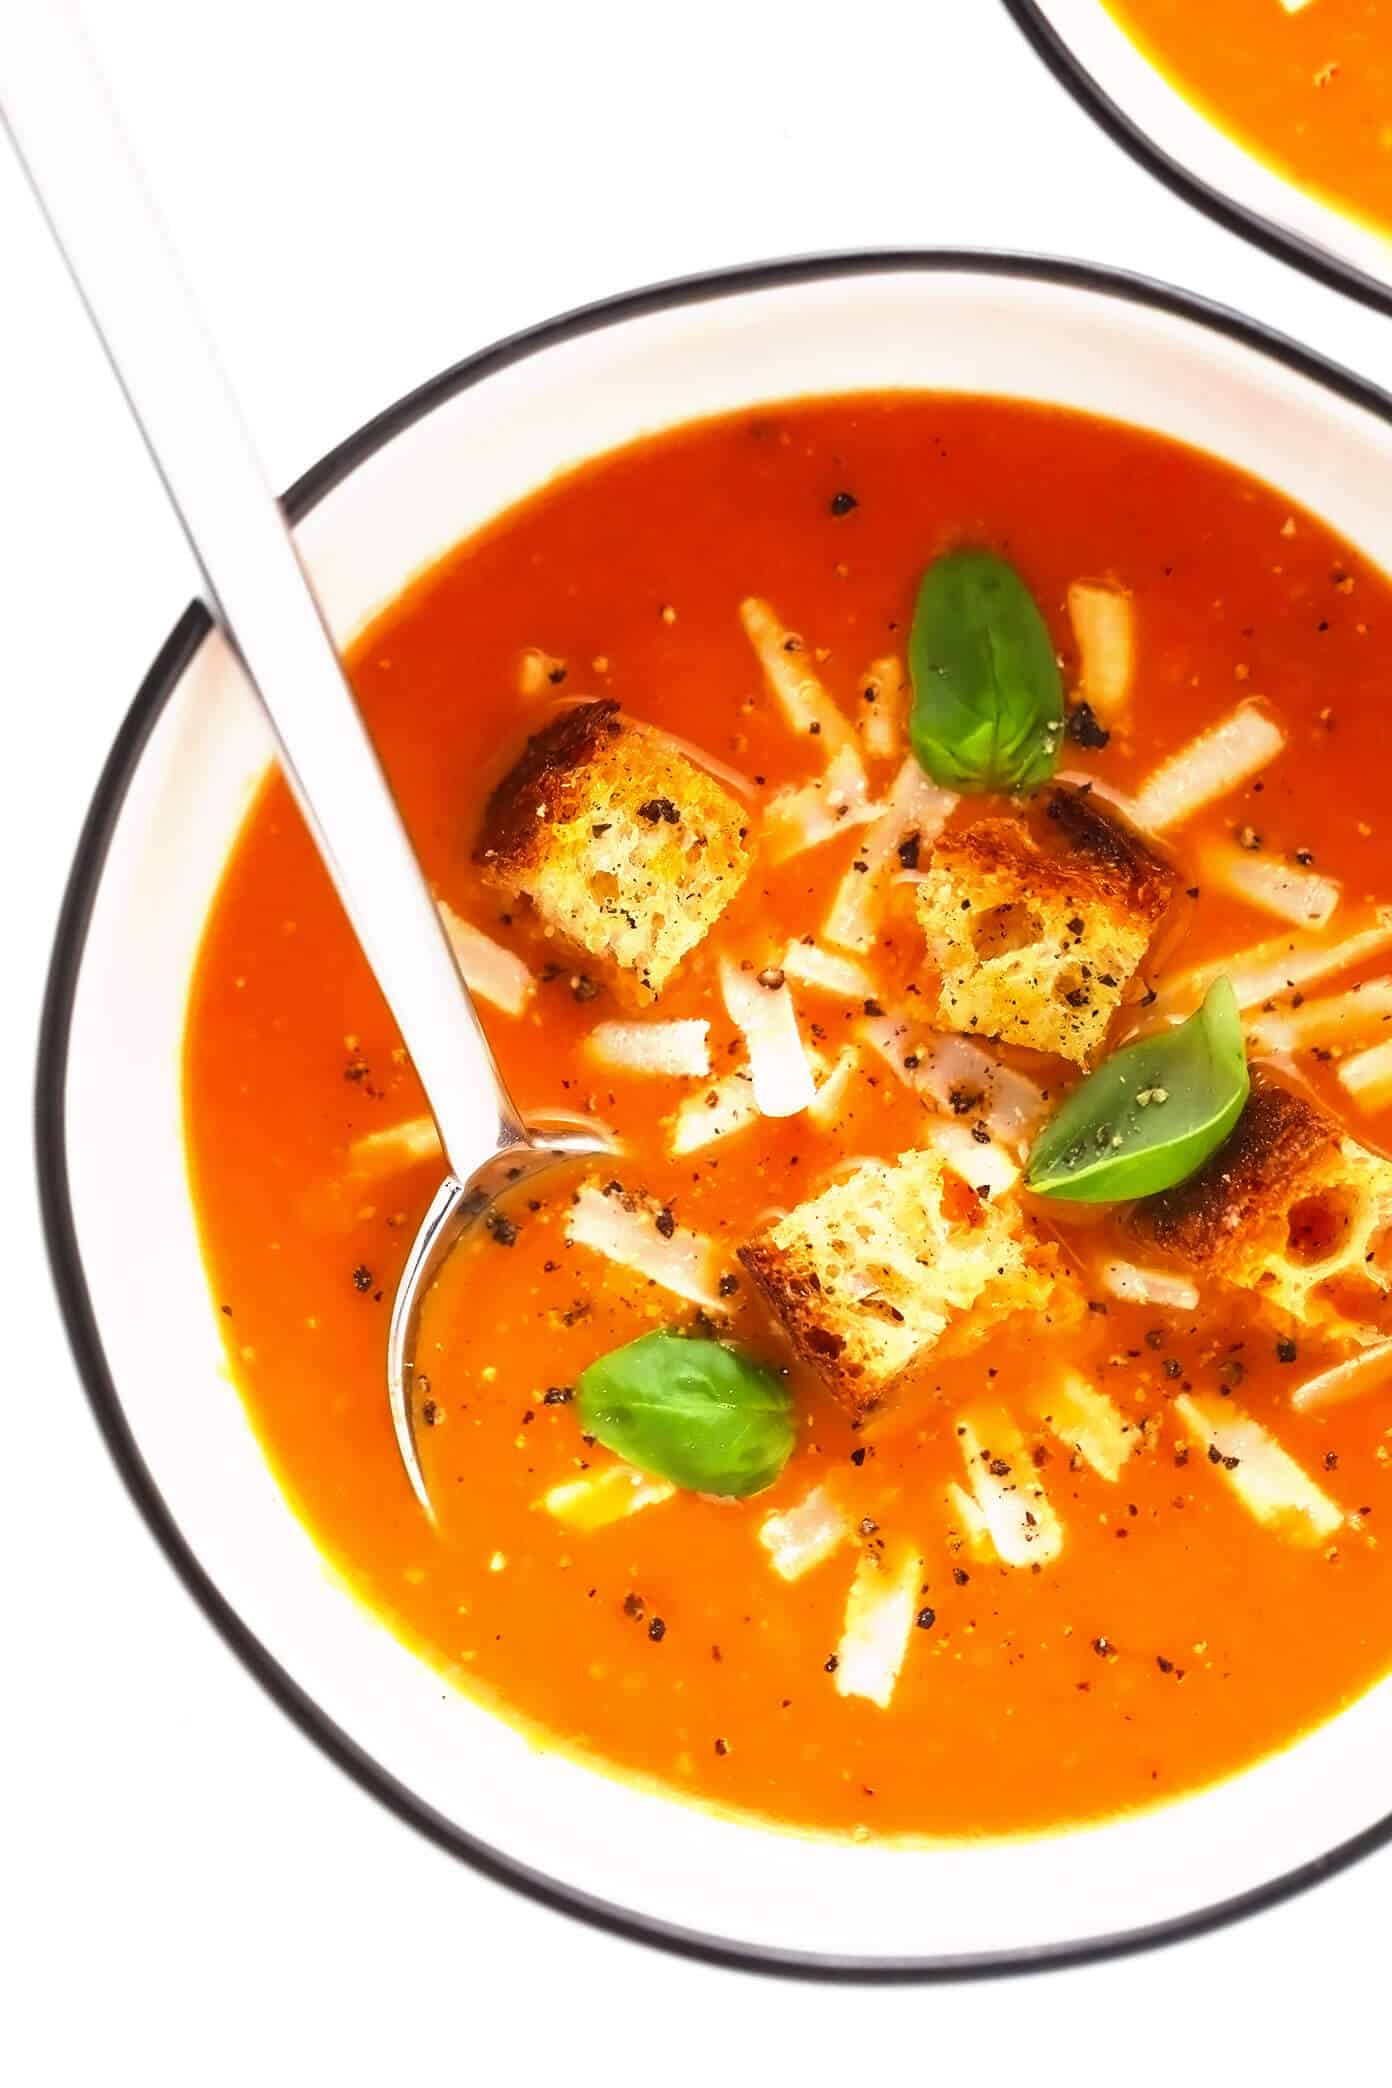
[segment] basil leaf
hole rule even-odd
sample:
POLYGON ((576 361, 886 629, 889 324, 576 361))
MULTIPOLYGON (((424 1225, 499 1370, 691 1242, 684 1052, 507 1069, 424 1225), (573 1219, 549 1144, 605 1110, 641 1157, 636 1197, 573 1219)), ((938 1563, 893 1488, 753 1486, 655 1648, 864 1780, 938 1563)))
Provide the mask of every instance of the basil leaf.
POLYGON ((926 571, 919 588, 908 648, 913 693, 909 739, 918 762, 938 784, 962 793, 1027 792, 1048 780, 1056 767, 1065 721, 1062 680, 1047 628, 1031 593, 1010 564, 988 552, 963 548, 941 557, 926 571))
POLYGON ((774 1482, 795 1446, 796 1432, 790 1396, 779 1377, 737 1350, 716 1341, 662 1330, 644 1335, 590 1364, 576 1382, 576 1410, 583 1429, 639 1469, 691 1490, 743 1498, 774 1482))
POLYGON ((1071 1093, 1045 1127, 1033 1149, 1026 1172, 1027 1186, 1042 1194, 1077 1202, 1100 1203, 1133 1199, 1170 1188, 1192 1175, 1229 1135, 1248 1097, 1250 1082, 1238 1005, 1230 980, 1221 976, 1211 987, 1201 1008, 1177 1027, 1148 1036, 1117 1052, 1071 1093))

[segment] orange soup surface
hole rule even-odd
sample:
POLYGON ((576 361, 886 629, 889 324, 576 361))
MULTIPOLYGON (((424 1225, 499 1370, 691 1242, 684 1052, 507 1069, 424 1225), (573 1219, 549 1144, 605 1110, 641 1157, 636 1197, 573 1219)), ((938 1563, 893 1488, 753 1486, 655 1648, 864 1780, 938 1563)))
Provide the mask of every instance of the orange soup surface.
POLYGON ((1379 1388, 1392 1072, 1376 1054, 1392 1009, 1392 858, 1384 704, 1392 602, 1386 577, 1281 495, 1208 457, 1117 424, 1001 399, 907 394, 797 402, 682 428, 583 466, 498 519, 415 583, 355 644, 350 672, 427 870, 479 989, 484 1024, 523 1113, 586 1116, 609 1129, 613 1158, 533 1184, 465 1240, 430 1298, 416 1361, 415 1420, 438 1525, 412 1499, 388 1422, 383 1345, 396 1277, 442 1172, 422 1092, 283 782, 269 777, 233 853, 208 924, 187 1021, 187 1137, 212 1291, 250 1417, 299 1514, 351 1588, 453 1683, 550 1746, 703 1804, 836 1835, 965 1835, 1038 1829, 1150 1805, 1235 1771, 1345 1707, 1392 1664, 1392 1387, 1379 1388), (1041 611, 1070 711, 1055 777, 1026 801, 943 791, 909 753, 907 640, 924 569, 964 546, 1007 560, 1041 611), (1028 1192, 1020 1174, 1041 1121, 1128 1037, 1187 1014, 1218 972, 1234 981, 1257 1088, 1198 1196, 1086 1206, 1028 1192), (739 1351, 787 1403, 793 1448, 771 1486, 737 1500, 659 1482, 583 1429, 576 1387, 596 1359, 661 1328, 739 1351), (532 734, 553 746, 591 720, 599 759, 653 760, 670 781, 635 808, 594 800, 569 877, 592 909, 562 933, 540 863, 592 770, 538 771, 511 803, 531 838, 501 846, 494 799, 532 734), (1040 871, 1042 897, 978 907, 958 993, 924 895, 995 823, 1040 871), (1129 842, 1091 862, 1121 909, 1116 955, 1099 955, 1091 914, 1042 925, 1088 808, 1129 842), (596 917, 617 938, 652 904, 691 937, 659 992, 584 941, 596 917), (639 850, 671 845, 706 898, 630 900, 604 852, 618 818, 639 850), (811 1280, 774 1231, 850 1180, 836 1281, 811 1280), (976 961, 1016 961, 1011 996, 966 1019, 976 961), (991 1010, 1055 1023, 1059 1050, 995 1040, 991 1010), (1164 891, 1132 942, 1134 842, 1164 891), (703 919, 729 843, 743 880, 703 919))
POLYGON ((1219 126, 1293 182, 1379 231, 1392 232, 1392 9, 1386 0, 1306 0, 1293 8, 1278 0, 1106 0, 1111 12, 1157 66, 1219 126))

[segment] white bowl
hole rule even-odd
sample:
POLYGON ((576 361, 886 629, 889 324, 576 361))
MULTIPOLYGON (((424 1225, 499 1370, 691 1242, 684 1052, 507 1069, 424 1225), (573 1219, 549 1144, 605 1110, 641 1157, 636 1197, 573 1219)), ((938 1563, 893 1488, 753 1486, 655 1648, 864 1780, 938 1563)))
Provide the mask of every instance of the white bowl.
POLYGON ((1056 77, 1107 134, 1170 189, 1252 243, 1379 310, 1392 314, 1392 240, 1302 188, 1231 138, 1179 92, 1129 38, 1101 0, 1003 0, 1009 12, 1056 77))
MULTIPOLYGON (((244 1664, 322 1747, 403 1817, 492 1875, 625 1933, 764 1969, 912 1975, 1033 1965, 1137 1946, 1223 1920, 1312 1881, 1392 1832, 1392 1684, 1385 1684, 1305 1741, 1218 1788, 1112 1824, 1036 1838, 923 1848, 837 1844, 721 1820, 543 1753, 441 1681, 340 1588, 279 1492, 228 1377, 196 1238, 181 1130, 180 1041, 195 950, 217 879, 269 753, 265 728, 227 649, 195 606, 179 622, 140 692, 109 760, 81 842, 54 954, 38 1094, 40 1165, 53 1264, 78 1362, 115 1461, 169 1559, 244 1664)), ((563 467, 652 429, 760 401, 875 387, 943 388, 1044 399, 1139 423, 1225 456, 1319 513, 1383 567, 1392 567, 1392 400, 1272 335, 1173 291, 1064 263, 914 252, 796 261, 657 288, 570 315, 467 360, 368 425, 292 490, 288 502, 338 635, 346 640, 427 561, 563 467)))

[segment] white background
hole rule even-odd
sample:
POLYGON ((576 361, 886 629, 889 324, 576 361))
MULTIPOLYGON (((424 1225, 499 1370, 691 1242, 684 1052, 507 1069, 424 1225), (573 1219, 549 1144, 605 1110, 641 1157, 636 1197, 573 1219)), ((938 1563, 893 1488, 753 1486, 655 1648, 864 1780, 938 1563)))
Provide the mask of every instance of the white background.
MULTIPOLYGON (((56 909, 80 818, 123 707, 193 582, 185 554, 15 168, 0 152, 0 826, 7 961, 0 992, 0 1264, 6 1320, 0 1519, 6 1708, 0 1714, 1 2076, 12 2082, 361 2082, 425 2077, 607 2082, 918 2077, 1080 2082, 1241 2075, 1276 2082, 1383 2072, 1390 1853, 1255 1921, 1159 1955, 985 1987, 855 1990, 772 1982, 677 1961, 591 1932, 485 1883, 414 1837, 338 1775, 257 1691, 190 1604, 130 1509, 96 1436, 64 1346, 36 1231, 28 1117, 37 1005, 56 909)), ((662 276, 792 251, 871 244, 982 244, 1074 254, 1163 276, 1238 306, 1391 383, 1392 327, 1236 244, 1149 183, 1057 91, 992 0, 744 0, 681 8, 645 0, 569 0, 103 0, 93 23, 276 482, 284 485, 367 415, 471 348, 569 305, 662 276)))

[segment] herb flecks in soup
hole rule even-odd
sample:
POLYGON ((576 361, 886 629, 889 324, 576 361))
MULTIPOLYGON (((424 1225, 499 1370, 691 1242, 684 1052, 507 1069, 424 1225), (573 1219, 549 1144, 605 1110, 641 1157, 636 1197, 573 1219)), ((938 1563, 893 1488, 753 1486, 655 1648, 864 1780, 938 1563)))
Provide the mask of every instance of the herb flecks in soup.
POLYGON ((1110 10, 1142 49, 1206 115, 1282 174, 1347 214, 1383 232, 1392 232, 1392 6, 1385 0, 1171 0, 1105 0, 1110 10))
POLYGON ((230 864, 200 960, 188 1031, 188 1131, 214 1294, 253 1421, 308 1526, 354 1587, 453 1681, 548 1743, 699 1801, 846 1835, 1008 1831, 1118 1812, 1230 1773, 1340 1708, 1392 1664, 1392 1312, 1386 1244, 1392 1219, 1392 862, 1383 707, 1390 588, 1312 518, 1211 459, 1118 426, 1012 402, 908 395, 796 404, 681 430, 586 466, 505 516, 422 579, 362 637, 351 670, 501 1062, 524 1110, 605 1124, 613 1157, 529 1187, 464 1242, 427 1303, 415 1408, 438 1527, 422 1519, 395 1458, 382 1361, 392 1287, 442 1164, 422 1095, 281 781, 269 780, 230 864))

